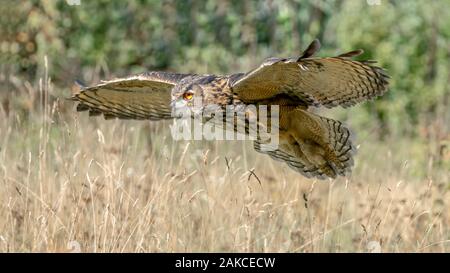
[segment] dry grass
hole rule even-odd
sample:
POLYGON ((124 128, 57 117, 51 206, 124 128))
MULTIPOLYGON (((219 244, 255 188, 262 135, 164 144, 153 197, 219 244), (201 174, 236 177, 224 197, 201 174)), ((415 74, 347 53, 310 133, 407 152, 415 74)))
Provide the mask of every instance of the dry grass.
POLYGON ((159 123, 124 121, 109 121, 73 113, 71 102, 53 101, 48 94, 48 81, 42 81, 40 86, 25 85, 25 95, 17 97, 6 106, 0 107, 0 252, 66 252, 73 241, 79 242, 82 252, 223 252, 362 252, 376 249, 376 242, 380 244, 382 252, 448 252, 450 248, 450 195, 448 166, 434 160, 431 144, 426 142, 390 139, 383 142, 371 142, 371 138, 359 140, 360 146, 353 177, 327 182, 305 179, 285 166, 253 151, 250 142, 176 142, 171 139, 167 122, 159 123), (17 105, 31 108, 21 114, 17 105), (27 100, 33 97, 37 104, 27 100))

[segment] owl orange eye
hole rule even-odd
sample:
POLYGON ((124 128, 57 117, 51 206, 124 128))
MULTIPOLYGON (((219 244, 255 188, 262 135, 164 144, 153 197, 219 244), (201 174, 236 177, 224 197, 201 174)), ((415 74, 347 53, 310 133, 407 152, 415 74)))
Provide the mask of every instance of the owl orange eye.
POLYGON ((183 95, 183 99, 187 101, 192 100, 192 99, 194 95, 192 92, 185 92, 183 95))

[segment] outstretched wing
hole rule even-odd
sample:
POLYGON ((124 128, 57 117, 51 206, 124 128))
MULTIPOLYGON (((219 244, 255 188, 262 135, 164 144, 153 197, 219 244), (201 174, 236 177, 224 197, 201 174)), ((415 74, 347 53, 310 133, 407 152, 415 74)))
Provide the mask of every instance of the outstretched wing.
POLYGON ((348 107, 360 102, 382 95, 387 89, 389 77, 383 69, 374 65, 375 61, 359 61, 351 60, 351 57, 360 55, 363 51, 359 50, 348 52, 335 57, 315 58, 310 58, 320 47, 320 43, 316 39, 299 58, 290 58, 286 59, 276 58, 267 59, 261 66, 245 74, 231 76, 231 85, 234 93, 245 102, 254 102, 260 100, 268 99, 280 94, 286 94, 294 98, 300 99, 308 105, 317 106, 322 105, 329 108, 339 105, 348 107))
POLYGON ((171 109, 170 105, 172 88, 182 79, 191 74, 184 74, 165 72, 148 72, 124 78, 120 78, 103 82, 97 85, 89 87, 82 87, 73 95, 72 100, 78 101, 77 111, 89 111, 89 115, 98 115, 103 114, 106 119, 114 118, 129 119, 148 119, 152 120, 167 119, 171 119, 171 109))

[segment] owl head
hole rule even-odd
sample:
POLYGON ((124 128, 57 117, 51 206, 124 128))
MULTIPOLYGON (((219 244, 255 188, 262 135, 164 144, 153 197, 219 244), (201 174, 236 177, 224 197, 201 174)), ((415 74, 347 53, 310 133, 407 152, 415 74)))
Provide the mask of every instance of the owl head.
POLYGON ((201 86, 197 84, 193 83, 187 84, 179 84, 175 86, 172 92, 172 100, 171 104, 172 112, 172 116, 179 118, 187 118, 199 116, 203 111, 203 90, 201 86))
POLYGON ((209 87, 209 83, 213 80, 213 76, 205 75, 200 76, 196 75, 194 76, 184 78, 179 84, 178 84, 173 88, 171 93, 172 99, 171 105, 172 109, 172 116, 180 118, 189 117, 198 117, 203 114, 210 104, 207 103, 205 94, 209 87))

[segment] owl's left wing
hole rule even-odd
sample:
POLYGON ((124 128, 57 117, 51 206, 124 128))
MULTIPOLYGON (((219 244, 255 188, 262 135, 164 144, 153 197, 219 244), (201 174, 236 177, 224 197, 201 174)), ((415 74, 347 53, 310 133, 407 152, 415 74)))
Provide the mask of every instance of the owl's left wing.
POLYGON ((320 48, 320 43, 316 39, 300 57, 283 59, 279 58, 269 58, 257 68, 245 74, 235 74, 230 77, 232 90, 242 100, 246 102, 254 102, 272 98, 280 94, 285 94, 295 99, 299 99, 306 105, 318 106, 322 105, 329 108, 339 106, 348 107, 360 102, 374 98, 383 94, 387 89, 389 77, 383 69, 374 65, 374 61, 355 61, 350 58, 361 54, 363 50, 355 50, 335 57, 317 58, 310 57, 320 48))
POLYGON ((167 72, 148 72, 124 78, 120 78, 109 81, 105 81, 97 85, 89 87, 80 87, 71 99, 80 102, 77 106, 77 111, 89 111, 89 115, 98 115, 103 114, 106 119, 114 118, 129 119, 148 119, 152 120, 169 119, 172 117, 170 104, 171 100, 171 90, 179 81, 190 74, 183 74, 167 72))

